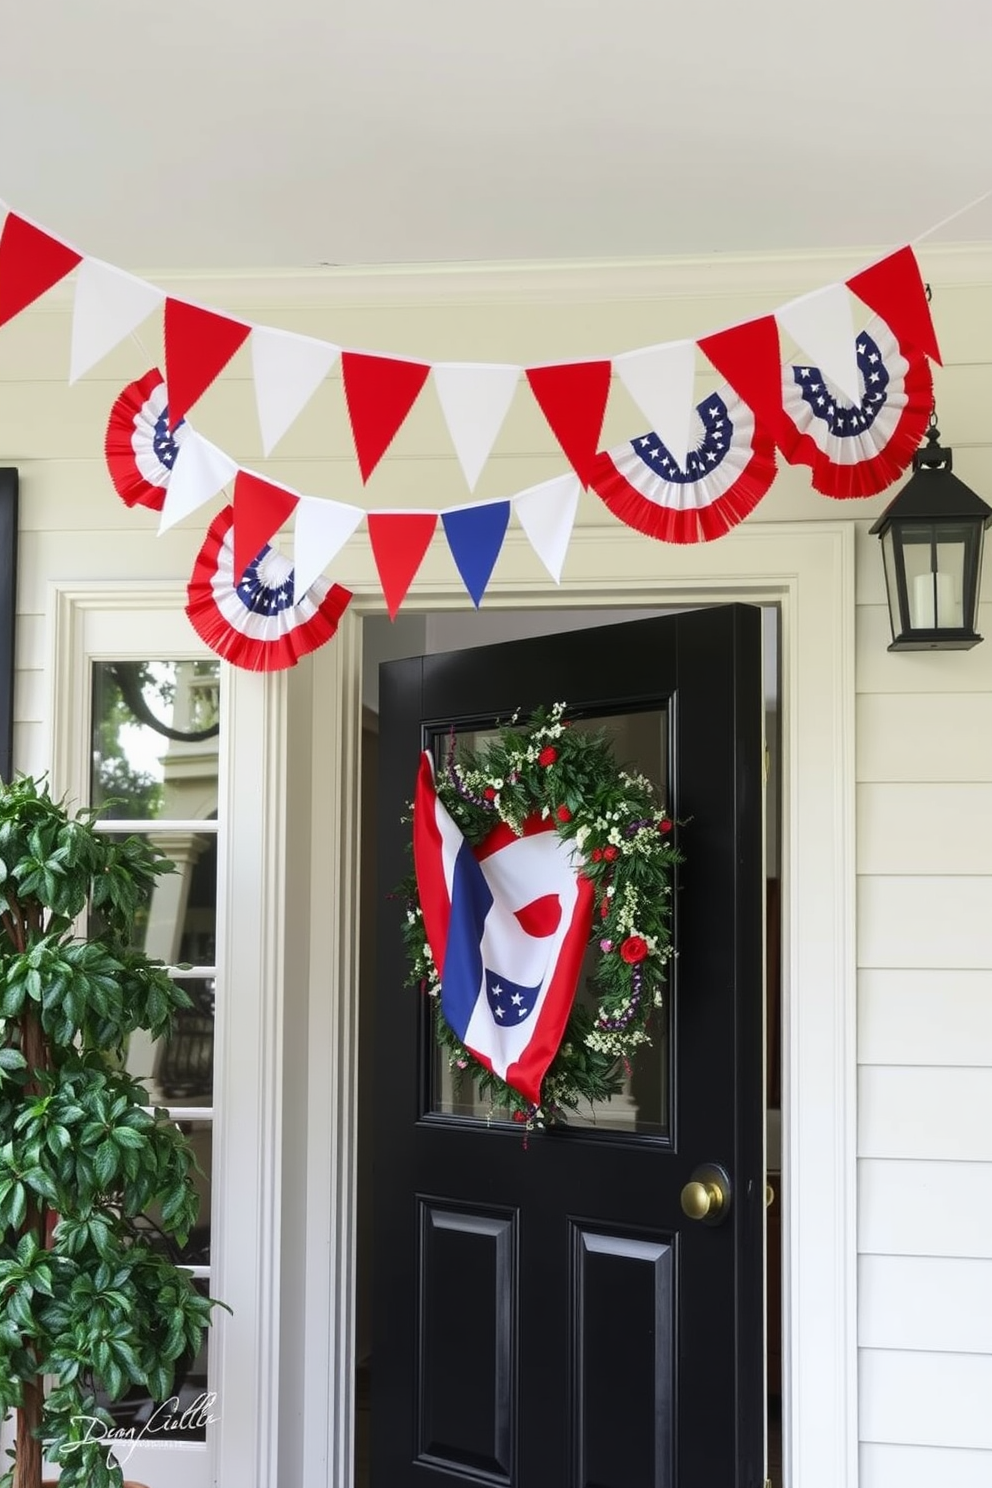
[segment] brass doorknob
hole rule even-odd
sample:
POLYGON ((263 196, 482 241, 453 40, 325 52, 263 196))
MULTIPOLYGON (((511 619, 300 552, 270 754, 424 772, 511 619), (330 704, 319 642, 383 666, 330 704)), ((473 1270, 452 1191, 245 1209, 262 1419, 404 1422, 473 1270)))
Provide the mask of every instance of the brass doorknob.
POLYGON ((730 1207, 731 1189, 729 1176, 723 1168, 716 1164, 704 1164, 697 1168, 681 1192, 681 1208, 688 1218, 710 1225, 719 1224, 724 1220, 730 1207))

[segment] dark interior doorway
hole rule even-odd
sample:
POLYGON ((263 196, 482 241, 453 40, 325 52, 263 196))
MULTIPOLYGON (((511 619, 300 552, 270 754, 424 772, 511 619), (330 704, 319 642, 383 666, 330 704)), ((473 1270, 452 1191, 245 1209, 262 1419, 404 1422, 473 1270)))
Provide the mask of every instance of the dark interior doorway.
MULTIPOLYGON (((368 1443, 373 1425, 370 1409, 372 1268, 371 1263, 371 1176, 373 1160, 374 1060, 369 1017, 375 977, 376 926, 375 808, 378 772, 378 720, 377 673, 380 660, 643 617, 660 611, 546 611, 477 613, 451 612, 403 617, 391 624, 384 616, 365 619, 365 664, 362 748, 362 832, 361 1017, 359 1056, 358 1221, 356 1435, 356 1466, 353 1488, 368 1488, 368 1443)), ((780 957, 781 808, 780 617, 776 606, 763 609, 767 791, 766 796, 766 1073, 768 1198, 766 1279, 768 1475, 775 1488, 782 1488, 781 1261, 781 1006, 780 957)))

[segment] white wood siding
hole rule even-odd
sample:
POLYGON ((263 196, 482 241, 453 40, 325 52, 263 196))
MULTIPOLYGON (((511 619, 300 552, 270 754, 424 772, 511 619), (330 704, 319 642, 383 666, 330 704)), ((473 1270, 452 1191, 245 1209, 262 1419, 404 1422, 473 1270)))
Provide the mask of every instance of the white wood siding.
POLYGON ((989 1455, 986 1451, 955 1448, 947 1449, 912 1446, 863 1444, 860 1455, 860 1476, 862 1484, 871 1484, 875 1488, 989 1488, 989 1455))
MULTIPOLYGON (((973 1488, 992 1483, 992 1434, 987 1407, 992 1380, 992 742, 992 590, 986 571, 979 629, 991 640, 967 653, 888 653, 889 633, 877 544, 862 525, 858 534, 857 761, 859 1032, 859 1333, 860 1488, 973 1488)), ((970 408, 973 384, 962 367, 954 383, 960 404, 939 386, 940 418, 948 443, 956 443, 959 409, 970 408)), ((988 368, 974 368, 975 386, 986 383, 988 368)))

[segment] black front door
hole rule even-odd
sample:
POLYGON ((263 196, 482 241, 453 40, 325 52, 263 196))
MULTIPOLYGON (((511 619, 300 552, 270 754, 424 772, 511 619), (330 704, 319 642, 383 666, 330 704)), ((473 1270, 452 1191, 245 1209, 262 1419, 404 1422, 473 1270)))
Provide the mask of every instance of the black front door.
POLYGON ((380 679, 380 915, 376 1030, 372 1405, 372 1488, 449 1488, 476 1483, 531 1488, 758 1488, 763 1481, 762 726, 760 612, 749 606, 726 607, 388 664, 380 679), (409 808, 421 749, 438 747, 451 731, 478 735, 514 713, 561 700, 582 724, 603 724, 615 735, 617 754, 662 784, 685 860, 677 873, 674 967, 651 1047, 639 1051, 621 1097, 586 1113, 585 1120, 528 1135, 455 1086, 435 1050, 428 1001, 406 985, 400 901, 388 896, 408 871, 409 808), (725 1170, 731 1192, 721 1224, 686 1217, 681 1194, 708 1163, 725 1170))

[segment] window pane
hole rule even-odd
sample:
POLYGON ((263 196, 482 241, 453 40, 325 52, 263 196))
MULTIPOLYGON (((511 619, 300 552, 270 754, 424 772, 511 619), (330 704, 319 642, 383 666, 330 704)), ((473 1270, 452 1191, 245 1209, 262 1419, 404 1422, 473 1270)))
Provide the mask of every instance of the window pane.
POLYGON ((127 1053, 127 1071, 146 1086, 151 1104, 166 1106, 213 1106, 214 1005, 215 985, 213 978, 182 978, 176 978, 192 999, 193 1008, 176 1013, 171 1038, 153 1041, 141 1030, 131 1035, 127 1053))
POLYGON ((971 544, 972 530, 964 525, 956 530, 943 523, 940 530, 942 539, 936 545, 937 566, 938 570, 936 586, 937 626, 941 628, 961 628, 965 625, 964 608, 964 579, 966 555, 971 544))
MULTIPOLYGON (((217 835, 215 831, 169 830, 146 835, 142 839, 160 850, 175 866, 175 871, 161 874, 135 916, 133 943, 150 957, 172 965, 214 966, 216 958, 217 835)), ((90 921, 91 934, 99 929, 99 912, 93 910, 90 921)))
MULTIPOLYGON (((663 1008, 656 1011, 649 1027, 652 1043, 639 1046, 630 1060, 621 1092, 608 1101, 596 1102, 567 1115, 568 1126, 662 1136, 669 1133, 670 995, 666 990, 663 1008)), ((618 768, 632 767, 652 781, 659 793, 659 805, 664 805, 668 796, 668 710, 662 707, 641 712, 574 720, 573 728, 594 732, 604 731, 610 740, 618 768)), ((481 1094, 471 1073, 449 1068, 446 1053, 435 1047, 432 1056, 432 1108, 435 1113, 497 1122, 510 1120, 507 1108, 494 1107, 488 1097, 481 1094)), ((576 995, 577 1003, 594 1006, 592 976, 601 952, 592 944, 587 951, 576 995)), ((458 733, 458 744, 477 751, 493 734, 481 731, 458 733)), ((438 770, 443 768, 450 735, 438 735, 438 770)))
POLYGON ((93 665, 91 805, 105 808, 103 819, 187 820, 209 817, 216 812, 219 717, 220 661, 212 659, 176 662, 103 661, 93 665))
POLYGON ((187 1140, 200 1171, 194 1171, 192 1176, 199 1195, 200 1202, 198 1218, 185 1246, 179 1247, 173 1237, 163 1234, 160 1227, 160 1208, 156 1205, 151 1207, 143 1218, 143 1222, 156 1249, 161 1249, 174 1262, 192 1266, 205 1266, 210 1264, 211 1237, 210 1228, 212 1165, 212 1143, 213 1123, 207 1121, 180 1121, 176 1124, 187 1140))

